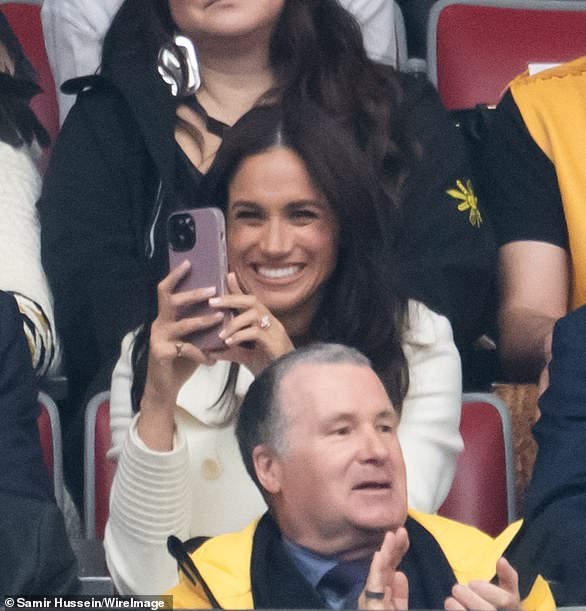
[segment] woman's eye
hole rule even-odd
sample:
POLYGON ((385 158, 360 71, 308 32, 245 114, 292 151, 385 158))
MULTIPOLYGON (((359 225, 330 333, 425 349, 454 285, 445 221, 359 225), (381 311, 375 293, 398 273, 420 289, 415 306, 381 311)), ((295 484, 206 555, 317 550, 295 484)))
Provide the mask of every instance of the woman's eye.
POLYGON ((258 211, 250 210, 240 210, 236 212, 235 217, 238 220, 248 221, 261 220, 263 215, 258 211))
POLYGON ((318 213, 310 209, 300 209, 292 212, 291 214, 291 218, 296 221, 304 223, 308 223, 319 218, 318 213))
POLYGON ((390 425, 380 425, 379 427, 379 431, 383 433, 392 433, 393 431, 393 427, 390 425))

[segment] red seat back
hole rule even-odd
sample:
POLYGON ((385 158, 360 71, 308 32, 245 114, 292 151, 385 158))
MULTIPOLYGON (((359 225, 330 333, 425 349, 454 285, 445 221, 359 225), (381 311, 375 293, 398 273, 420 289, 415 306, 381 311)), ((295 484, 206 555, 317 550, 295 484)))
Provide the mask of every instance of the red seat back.
POLYGON ((527 69, 529 63, 562 63, 586 54, 586 2, 579 0, 552 2, 548 0, 440 0, 430 12, 428 39, 428 75, 437 87, 444 105, 450 110, 471 108, 479 104, 496 104, 511 80, 527 69))
MULTIPOLYGON (((514 503, 511 429, 506 406, 497 398, 490 395, 469 395, 469 400, 465 394, 460 429, 466 447, 459 457, 455 476, 449 495, 439 511, 440 515, 470 524, 494 536, 498 535, 514 517, 514 503)), ((106 455, 111 446, 108 393, 101 393, 90 402, 86 415, 86 533, 88 537, 102 539, 109 512, 109 497, 116 466, 106 455)))
POLYGON ((37 420, 37 424, 39 431, 41 447, 44 461, 53 479, 55 498, 58 506, 63 510, 65 484, 64 486, 62 443, 61 429, 58 410, 57 406, 51 397, 45 392, 41 391, 38 396, 38 401, 41 408, 41 412, 37 420))
POLYGON ((85 433, 85 509, 86 537, 90 539, 96 538, 103 539, 105 527, 109 513, 109 497, 117 463, 107 457, 107 453, 111 446, 109 392, 103 392, 92 399, 88 405, 86 412, 85 433))
POLYGON ((37 420, 43 457, 45 464, 51 475, 53 474, 53 438, 50 418, 47 410, 41 402, 41 412, 37 420))
POLYGON ((472 525, 493 536, 498 535, 514 517, 512 445, 510 425, 504 404, 497 407, 495 398, 495 403, 479 400, 470 400, 463 403, 460 430, 464 440, 465 449, 458 459, 456 474, 448 496, 438 513, 444 516, 472 525))
POLYGON ((102 539, 109 512, 109 497, 116 466, 112 460, 108 459, 106 455, 111 446, 111 439, 109 413, 109 401, 103 401, 98 409, 96 423, 96 444, 95 448, 96 462, 96 529, 98 538, 102 539))
MULTIPOLYGON (((15 34, 19 40, 27 57, 37 72, 39 84, 44 92, 34 97, 31 104, 33 110, 50 135, 53 143, 59 131, 59 115, 55 84, 49 64, 45 47, 40 16, 41 5, 37 4, 15 3, 0 3, 0 11, 4 14, 15 34)), ((43 156, 39 164, 41 171, 45 170, 49 157, 48 150, 43 156)))

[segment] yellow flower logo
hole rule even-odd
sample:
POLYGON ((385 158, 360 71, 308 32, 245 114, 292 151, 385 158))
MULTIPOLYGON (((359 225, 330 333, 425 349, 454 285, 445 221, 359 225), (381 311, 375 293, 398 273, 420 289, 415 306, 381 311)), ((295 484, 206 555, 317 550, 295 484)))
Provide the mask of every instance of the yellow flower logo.
POLYGON ((457 200, 461 201, 458 206, 458 211, 464 211, 469 210, 469 222, 476 227, 480 227, 483 221, 481 214, 478 208, 478 200, 474 192, 471 181, 468 179, 465 186, 460 180, 457 180, 457 189, 451 189, 447 190, 447 194, 457 200))

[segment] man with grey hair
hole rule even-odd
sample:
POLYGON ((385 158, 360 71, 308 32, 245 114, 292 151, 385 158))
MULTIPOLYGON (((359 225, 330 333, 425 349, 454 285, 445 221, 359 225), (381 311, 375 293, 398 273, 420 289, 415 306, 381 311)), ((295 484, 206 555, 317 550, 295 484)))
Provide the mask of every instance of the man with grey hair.
POLYGON ((379 378, 364 355, 344 346, 317 343, 290 353, 271 364, 252 384, 241 407, 236 431, 245 465, 267 500, 269 512, 241 532, 183 544, 171 537, 168 546, 179 562, 183 581, 172 591, 175 608, 346 608, 381 609, 434 608, 459 609, 554 609, 555 605, 547 584, 537 575, 519 575, 502 555, 521 525, 511 526, 497 539, 447 519, 408 510, 405 467, 397 436, 398 414, 379 378))

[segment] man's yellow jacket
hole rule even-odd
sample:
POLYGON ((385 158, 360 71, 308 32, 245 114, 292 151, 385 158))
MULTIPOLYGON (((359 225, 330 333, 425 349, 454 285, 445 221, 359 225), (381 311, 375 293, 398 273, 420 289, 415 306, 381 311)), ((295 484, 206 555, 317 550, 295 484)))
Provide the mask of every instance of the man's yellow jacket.
MULTIPOLYGON (((257 519, 240 532, 199 540, 200 546, 189 556, 178 540, 170 541, 169 548, 178 560, 181 568, 181 579, 180 584, 167 593, 172 595, 174 608, 198 608, 250 609, 263 607, 284 608, 316 608, 325 606, 316 595, 305 594, 299 584, 290 585, 278 575, 274 575, 273 561, 253 561, 253 548, 260 545, 256 536, 259 523, 257 519), (257 595, 260 587, 253 585, 257 578, 259 582, 271 583, 274 592, 278 592, 278 601, 265 596, 262 604, 258 604, 257 595)), ((521 526, 521 521, 513 523, 496 539, 472 527, 441 517, 409 510, 409 517, 435 540, 455 578, 454 583, 466 583, 471 580, 490 580, 495 577, 496 561, 501 557, 521 526)), ((538 576, 532 581, 523 601, 523 610, 543 611, 555 609, 555 603, 548 585, 544 579, 538 576)), ((434 565, 429 572, 430 576, 437 571, 434 565)), ((449 588, 442 596, 450 596, 449 588)), ((263 550, 262 557, 267 556, 263 550)))

